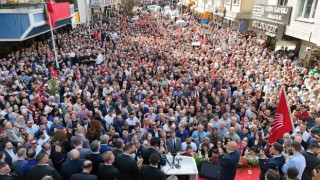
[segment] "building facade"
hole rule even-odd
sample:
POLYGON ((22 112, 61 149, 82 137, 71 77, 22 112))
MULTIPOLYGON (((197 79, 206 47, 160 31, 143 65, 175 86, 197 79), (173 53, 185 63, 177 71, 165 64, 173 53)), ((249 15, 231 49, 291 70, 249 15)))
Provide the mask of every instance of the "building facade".
POLYGON ((249 24, 249 21, 251 16, 251 12, 253 8, 254 2, 254 0, 224 0, 224 3, 221 3, 225 9, 225 15, 223 19, 223 25, 227 27, 231 27, 237 29, 238 31, 242 31, 247 29, 249 24))
POLYGON ((295 38, 299 40, 297 43, 297 47, 299 51, 299 58, 305 58, 305 57, 311 49, 315 48, 320 46, 320 3, 316 0, 287 0, 287 6, 293 7, 292 12, 290 23, 286 28, 285 35, 295 38))

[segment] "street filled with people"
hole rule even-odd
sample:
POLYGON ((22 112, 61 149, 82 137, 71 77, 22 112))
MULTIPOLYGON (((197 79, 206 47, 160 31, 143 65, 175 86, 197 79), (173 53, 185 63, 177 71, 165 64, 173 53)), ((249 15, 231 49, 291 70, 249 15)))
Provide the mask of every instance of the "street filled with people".
POLYGON ((114 13, 110 16, 92 21, 90 27, 83 25, 64 33, 55 33, 58 56, 56 64, 52 45, 52 41, 38 42, 0 58, 0 179, 21 179, 36 180, 45 179, 64 180, 93 179, 109 180, 167 179, 165 172, 161 171, 161 166, 166 165, 166 155, 177 154, 196 158, 199 169, 204 161, 219 165, 221 169, 220 180, 235 180, 237 168, 244 164, 260 167, 260 176, 255 178, 260 180, 294 179, 311 180, 316 175, 320 178, 316 170, 320 168, 319 138, 320 132, 320 68, 317 66, 310 69, 304 67, 303 61, 284 50, 274 51, 259 41, 256 34, 249 31, 239 32, 235 29, 224 27, 211 19, 206 25, 201 25, 197 16, 190 13, 182 14, 174 20, 158 12, 139 12, 139 19, 130 20, 121 13, 114 13), (276 143, 267 144, 282 88, 286 90, 288 106, 292 115, 294 130, 284 134, 276 143))

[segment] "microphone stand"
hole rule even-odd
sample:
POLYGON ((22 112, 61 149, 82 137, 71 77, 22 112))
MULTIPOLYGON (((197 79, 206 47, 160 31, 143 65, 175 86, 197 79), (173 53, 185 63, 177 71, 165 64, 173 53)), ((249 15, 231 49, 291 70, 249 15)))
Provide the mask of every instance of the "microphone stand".
POLYGON ((180 169, 181 168, 180 163, 180 162, 182 159, 180 156, 178 159, 177 157, 178 164, 175 165, 175 168, 180 169))

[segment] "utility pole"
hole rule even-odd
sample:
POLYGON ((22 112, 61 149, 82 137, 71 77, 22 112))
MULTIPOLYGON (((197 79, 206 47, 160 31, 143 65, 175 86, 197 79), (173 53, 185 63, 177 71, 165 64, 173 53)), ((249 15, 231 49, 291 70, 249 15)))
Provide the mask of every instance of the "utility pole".
POLYGON ((89 37, 91 40, 91 23, 90 25, 91 17, 91 0, 89 0, 89 5, 88 2, 86 8, 87 6, 87 17, 86 15, 87 19, 87 22, 89 26, 88 28, 89 30, 89 37), (88 17, 89 15, 90 13, 90 17, 88 17))

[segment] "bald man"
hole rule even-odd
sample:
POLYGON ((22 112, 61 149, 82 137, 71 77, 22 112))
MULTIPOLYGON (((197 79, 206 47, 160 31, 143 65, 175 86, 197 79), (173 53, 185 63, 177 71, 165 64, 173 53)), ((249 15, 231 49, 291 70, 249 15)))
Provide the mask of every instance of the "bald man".
POLYGON ((82 166, 85 160, 84 159, 80 159, 80 152, 76 149, 74 149, 70 151, 70 161, 67 161, 62 164, 61 169, 61 174, 65 180, 70 180, 70 179, 73 174, 80 173, 82 172, 82 166))
POLYGON ((237 147, 237 143, 235 141, 231 141, 226 145, 227 153, 228 154, 224 154, 224 152, 222 148, 219 148, 219 157, 221 168, 220 179, 227 180, 232 180, 235 178, 237 165, 239 161, 240 157, 240 153, 237 147))

